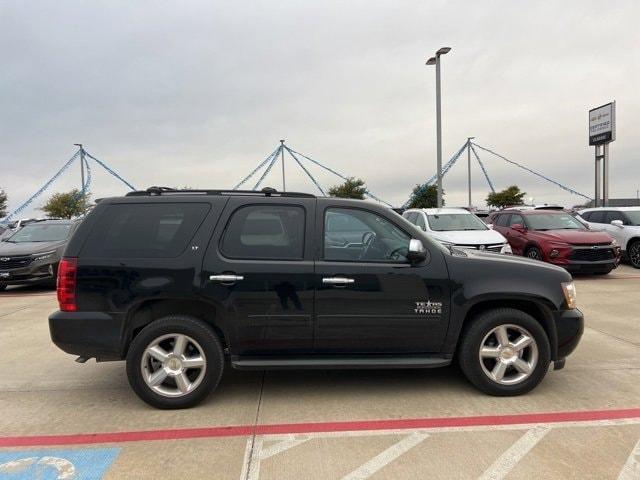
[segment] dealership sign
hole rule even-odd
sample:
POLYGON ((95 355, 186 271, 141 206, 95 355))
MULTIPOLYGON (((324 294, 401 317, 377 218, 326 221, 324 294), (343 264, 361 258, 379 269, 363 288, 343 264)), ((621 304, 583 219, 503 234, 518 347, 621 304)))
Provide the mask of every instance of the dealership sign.
POLYGON ((615 140, 615 101, 596 108, 589 111, 589 145, 601 145, 615 140))

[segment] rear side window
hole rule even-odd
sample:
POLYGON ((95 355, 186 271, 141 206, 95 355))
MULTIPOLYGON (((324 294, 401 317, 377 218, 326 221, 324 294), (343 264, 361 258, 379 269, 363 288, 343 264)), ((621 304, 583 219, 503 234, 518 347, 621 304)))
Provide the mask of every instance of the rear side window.
POLYGON ((604 223, 605 211, 600 210, 598 211, 592 211, 589 217, 589 221, 595 223, 604 223))
POLYGON ((416 221, 418 214, 417 212, 408 212, 405 216, 405 217, 410 223, 415 224, 416 224, 416 221))
POLYGON ((286 260, 301 260, 303 256, 304 244, 305 212, 303 208, 298 206, 264 205, 252 205, 240 208, 234 212, 228 224, 222 240, 221 251, 225 257, 243 259, 286 260))
POLYGON ((85 256, 99 258, 111 257, 120 258, 170 258, 179 256, 185 249, 209 211, 210 205, 206 203, 159 203, 137 204, 117 204, 109 205, 90 235, 82 253, 85 256))
POLYGON ((508 214, 500 214, 497 219, 496 218, 495 224, 499 226, 508 226, 510 217, 512 215, 508 214))

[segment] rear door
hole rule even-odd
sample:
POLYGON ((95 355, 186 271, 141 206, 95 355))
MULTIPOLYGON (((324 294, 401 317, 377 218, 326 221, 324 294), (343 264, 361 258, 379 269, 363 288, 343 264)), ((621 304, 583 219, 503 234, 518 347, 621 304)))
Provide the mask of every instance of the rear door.
POLYGON ((245 197, 230 199, 208 247, 203 267, 203 294, 220 306, 220 317, 224 322, 232 355, 280 355, 308 353, 313 350, 314 267, 313 258, 313 224, 316 198, 272 197, 259 197, 249 203, 245 197))
POLYGON ((316 223, 317 237, 322 239, 322 244, 318 246, 318 260, 316 264, 316 352, 323 354, 374 353, 401 354, 436 352, 440 350, 448 326, 449 310, 449 295, 448 275, 442 252, 434 249, 428 263, 421 266, 412 266, 405 257, 412 232, 395 223, 392 218, 362 207, 353 207, 319 201, 316 223))
POLYGON ((506 237, 510 244, 514 253, 520 255, 524 255, 524 250, 528 242, 526 231, 525 233, 518 231, 513 228, 514 225, 520 225, 526 228, 525 220, 523 216, 517 213, 511 215, 509 221, 509 225, 506 231, 506 237))

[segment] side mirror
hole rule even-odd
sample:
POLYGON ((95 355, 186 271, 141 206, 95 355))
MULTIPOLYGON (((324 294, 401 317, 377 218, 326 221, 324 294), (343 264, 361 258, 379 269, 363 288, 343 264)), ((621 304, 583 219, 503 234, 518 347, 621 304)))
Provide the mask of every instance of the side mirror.
POLYGON ((519 232, 523 232, 527 230, 526 229, 522 224, 517 223, 512 225, 511 224, 511 228, 519 232))
POLYGON ((407 258, 411 263, 415 263, 423 260, 426 258, 427 252, 424 246, 420 240, 416 239, 411 239, 409 243, 408 253, 407 254, 407 258))
POLYGON ((620 228, 623 228, 624 224, 623 225, 623 221, 619 220, 612 220, 610 224, 620 228))
POLYGON ((487 224, 487 226, 488 228, 493 230, 494 229, 494 225, 491 223, 487 224))

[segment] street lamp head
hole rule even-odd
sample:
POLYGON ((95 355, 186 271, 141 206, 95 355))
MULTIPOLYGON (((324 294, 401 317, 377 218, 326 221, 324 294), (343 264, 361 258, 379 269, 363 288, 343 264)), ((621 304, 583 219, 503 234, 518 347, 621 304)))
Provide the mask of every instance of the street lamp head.
POLYGON ((443 55, 449 52, 452 49, 449 47, 442 47, 435 53, 438 55, 443 55))
POLYGON ((432 57, 427 60, 426 65, 435 65, 436 63, 436 58, 434 57, 432 57))

